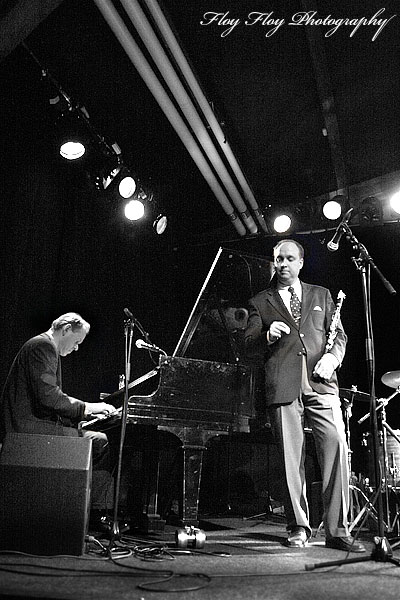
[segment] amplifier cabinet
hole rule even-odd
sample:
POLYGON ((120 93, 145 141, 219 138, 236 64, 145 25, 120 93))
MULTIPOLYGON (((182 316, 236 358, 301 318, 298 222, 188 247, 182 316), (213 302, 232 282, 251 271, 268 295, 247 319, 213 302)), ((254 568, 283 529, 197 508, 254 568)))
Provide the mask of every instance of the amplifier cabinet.
POLYGON ((61 554, 80 555, 84 554, 89 515, 92 466, 92 443, 89 438, 14 433, 8 433, 5 438, 0 456, 0 550, 14 550, 39 555, 57 555, 61 554))

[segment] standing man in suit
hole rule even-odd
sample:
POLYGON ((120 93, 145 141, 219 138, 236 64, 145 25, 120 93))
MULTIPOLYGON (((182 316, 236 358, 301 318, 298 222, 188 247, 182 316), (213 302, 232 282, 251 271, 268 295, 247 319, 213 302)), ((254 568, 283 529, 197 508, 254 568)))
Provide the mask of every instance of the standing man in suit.
POLYGON ((344 359, 347 337, 339 320, 333 345, 329 352, 325 352, 327 337, 335 310, 335 305, 328 289, 300 281, 299 276, 304 260, 304 248, 293 240, 282 240, 274 247, 274 261, 275 275, 269 288, 259 293, 249 301, 249 316, 245 336, 246 347, 249 355, 263 354, 265 363, 266 400, 285 471, 285 495, 284 502, 288 534, 287 545, 291 547, 304 547, 311 535, 305 476, 305 424, 312 429, 321 470, 326 547, 354 552, 364 552, 365 548, 350 536, 347 519, 349 496, 348 452, 342 415, 336 372, 344 359))

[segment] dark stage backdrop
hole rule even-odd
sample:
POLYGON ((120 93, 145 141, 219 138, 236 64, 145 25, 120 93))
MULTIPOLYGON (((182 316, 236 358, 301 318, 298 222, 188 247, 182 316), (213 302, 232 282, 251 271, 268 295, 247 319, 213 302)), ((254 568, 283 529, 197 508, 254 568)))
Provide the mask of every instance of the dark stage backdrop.
MULTIPOLYGON (((80 312, 93 325, 90 334, 79 350, 63 360, 64 387, 67 392, 88 401, 97 401, 100 392, 111 392, 117 389, 124 363, 123 310, 127 306, 141 322, 154 343, 172 353, 220 244, 250 254, 270 256, 275 239, 265 238, 197 246, 175 240, 173 230, 163 238, 123 222, 120 206, 110 199, 99 198, 84 181, 83 173, 73 173, 51 158, 46 143, 48 134, 42 123, 36 130, 32 125, 36 115, 28 99, 24 111, 13 102, 2 103, 1 142, 2 176, 0 189, 2 202, 1 235, 1 300, 2 304, 0 382, 3 383, 9 366, 20 345, 31 336, 48 328, 52 320, 61 313, 72 310, 80 312)), ((349 337, 348 352, 340 374, 340 387, 349 388, 354 384, 362 391, 367 391, 365 348, 365 324, 360 275, 351 260, 351 248, 343 238, 339 251, 330 254, 325 245, 333 233, 299 236, 306 250, 303 280, 330 287, 335 299, 340 288, 347 294, 342 311, 342 319, 349 337)), ((376 264, 399 292, 397 296, 390 297, 378 277, 372 272, 371 288, 376 360, 376 389, 378 397, 388 397, 392 391, 379 382, 386 371, 400 369, 399 347, 400 343, 400 223, 354 231, 359 240, 365 244, 376 264)), ((134 347, 132 355, 132 380, 151 369, 153 364, 147 353, 134 347)), ((369 405, 359 402, 353 407, 352 428, 357 457, 362 433, 368 430, 368 422, 360 428, 355 421, 368 410, 369 405)), ((387 411, 389 424, 395 429, 400 428, 400 395, 390 402, 387 411)), ((196 215, 187 227, 196 229, 196 215)))

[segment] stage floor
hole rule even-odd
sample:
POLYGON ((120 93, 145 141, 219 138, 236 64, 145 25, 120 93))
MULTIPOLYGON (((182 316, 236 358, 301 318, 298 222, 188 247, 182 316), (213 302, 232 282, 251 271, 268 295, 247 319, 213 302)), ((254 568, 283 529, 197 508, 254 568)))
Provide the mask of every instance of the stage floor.
POLYGON ((377 552, 383 545, 374 541, 374 533, 366 529, 354 532, 367 548, 366 555, 352 554, 347 558, 345 553, 325 548, 323 530, 319 531, 305 549, 291 549, 284 546, 286 536, 284 519, 278 515, 254 519, 232 518, 205 518, 199 523, 206 536, 204 548, 178 549, 175 542, 176 529, 168 524, 163 532, 139 536, 123 533, 109 557, 109 540, 98 535, 92 538, 84 555, 80 557, 65 556, 49 557, 4 553, 0 554, 0 598, 21 598, 88 599, 95 598, 142 599, 169 598, 232 600, 239 599, 338 598, 342 600, 354 599, 400 598, 400 549, 396 550, 396 540, 389 537, 396 565, 389 561, 390 552, 377 552), (343 564, 329 564, 343 559, 343 564))

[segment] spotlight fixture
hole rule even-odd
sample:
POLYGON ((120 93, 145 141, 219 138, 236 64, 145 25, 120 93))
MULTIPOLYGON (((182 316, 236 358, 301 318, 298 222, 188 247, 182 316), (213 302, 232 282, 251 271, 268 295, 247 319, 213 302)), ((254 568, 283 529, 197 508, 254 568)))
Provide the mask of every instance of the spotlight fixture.
POLYGON ((322 210, 323 214, 325 218, 332 221, 336 220, 341 216, 342 212, 342 207, 341 203, 334 199, 328 201, 323 205, 322 210))
POLYGON ((153 223, 153 228, 155 232, 159 235, 163 234, 165 232, 168 223, 167 216, 162 214, 159 214, 156 218, 153 223))
MULTIPOLYGON (((77 161, 85 155, 84 162, 86 172, 97 189, 103 192, 112 188, 118 183, 118 192, 121 197, 127 199, 132 198, 136 192, 137 182, 124 164, 120 147, 116 142, 111 144, 107 139, 96 130, 91 121, 88 111, 80 102, 73 98, 64 90, 60 84, 42 64, 23 41, 22 45, 40 69, 43 93, 47 103, 51 106, 51 112, 54 118, 57 141, 61 157, 69 161, 77 161)), ((140 192, 136 201, 140 204, 140 192)), ((142 199, 147 197, 142 191, 142 199)), ((141 210, 143 216, 144 206, 141 210)), ((129 208, 127 213, 131 214, 129 208)))
POLYGON ((60 145, 60 149, 59 151, 61 156, 67 160, 72 160, 70 161, 76 160, 80 158, 85 154, 86 150, 85 146, 79 141, 70 140, 65 142, 60 145))
POLYGON ((119 174, 121 170, 121 165, 117 164, 109 170, 105 171, 103 175, 100 175, 95 178, 96 187, 101 190, 107 190, 111 185, 119 174))
POLYGON ((68 161, 76 161, 85 155, 90 145, 90 136, 87 131, 85 125, 80 116, 74 109, 58 115, 55 121, 55 128, 54 135, 55 143, 62 158, 68 161))
POLYGON ((131 175, 127 175, 122 177, 119 183, 118 189, 120 196, 126 199, 130 198, 135 193, 136 187, 136 181, 131 175))
POLYGON ((349 207, 347 196, 340 194, 336 194, 324 203, 323 202, 322 209, 322 213, 324 218, 331 221, 335 221, 339 219, 349 207))
POLYGON ((127 199, 132 197, 136 190, 137 184, 129 169, 124 164, 119 148, 115 142, 113 149, 118 147, 118 152, 110 156, 99 158, 93 168, 97 173, 94 179, 95 186, 101 191, 107 191, 111 189, 116 189, 120 197, 127 199))
POLYGON ((273 226, 274 230, 278 233, 283 233, 287 232, 290 228, 292 224, 292 220, 290 216, 287 214, 281 214, 277 216, 276 216, 273 222, 273 226))
POLYGON ((268 225, 269 231, 272 233, 284 233, 290 229, 293 225, 293 217, 292 210, 282 206, 282 205, 273 206, 272 204, 266 204, 264 211, 264 217, 268 225))
POLYGON ((132 221, 136 221, 141 219, 144 215, 145 209, 144 205, 142 201, 138 199, 133 199, 126 203, 124 210, 125 215, 128 220, 132 221))
POLYGON ((400 215, 400 191, 399 191, 395 193, 390 197, 390 206, 392 210, 396 215, 400 215))
POLYGON ((369 226, 383 223, 382 222, 383 216, 382 207, 381 203, 377 197, 371 196, 362 201, 359 207, 359 215, 360 225, 367 225, 369 226))

